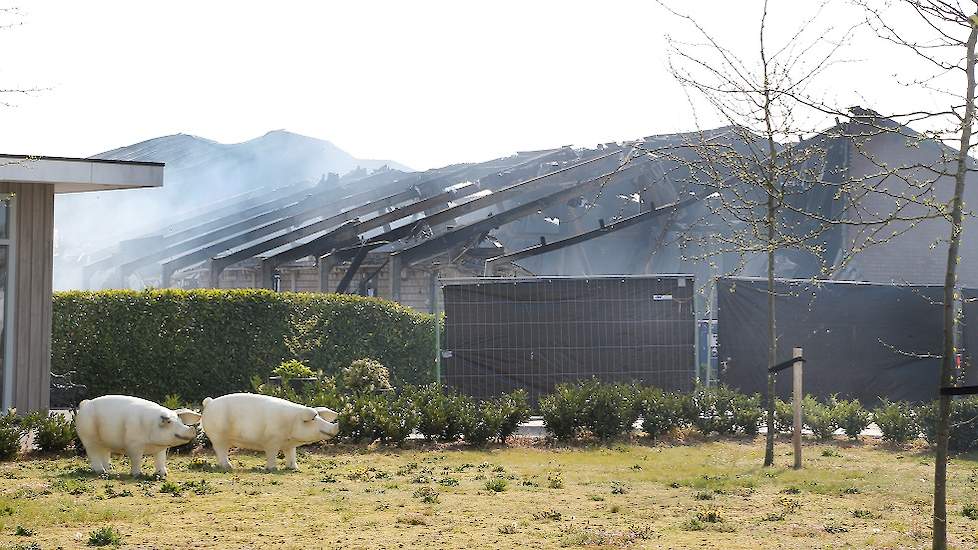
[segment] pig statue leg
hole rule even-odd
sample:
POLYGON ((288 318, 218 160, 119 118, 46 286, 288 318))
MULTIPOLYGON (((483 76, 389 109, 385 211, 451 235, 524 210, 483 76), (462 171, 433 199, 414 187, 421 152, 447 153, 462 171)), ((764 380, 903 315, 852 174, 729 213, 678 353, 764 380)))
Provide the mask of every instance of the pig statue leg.
POLYGON ((269 471, 275 471, 277 468, 277 457, 280 449, 277 447, 269 447, 265 449, 266 459, 266 469, 269 471))
POLYGON ((294 470, 298 470, 297 461, 297 454, 295 446, 285 449, 285 456, 287 463, 287 468, 294 470))
POLYGON ((155 475, 159 477, 167 477, 168 471, 166 465, 166 449, 160 451, 154 455, 155 467, 155 475))
POLYGON ((110 453, 107 449, 91 446, 90 448, 86 447, 86 451, 92 468, 95 473, 102 474, 108 473, 110 469, 110 460, 109 462, 110 453))
POLYGON ((214 441, 212 438, 212 446, 215 452, 219 468, 226 470, 231 470, 231 465, 229 461, 229 451, 230 447, 223 441, 214 441))
POLYGON ((126 452, 131 464, 131 473, 133 477, 138 477, 142 475, 141 465, 143 457, 143 448, 129 448, 126 452))

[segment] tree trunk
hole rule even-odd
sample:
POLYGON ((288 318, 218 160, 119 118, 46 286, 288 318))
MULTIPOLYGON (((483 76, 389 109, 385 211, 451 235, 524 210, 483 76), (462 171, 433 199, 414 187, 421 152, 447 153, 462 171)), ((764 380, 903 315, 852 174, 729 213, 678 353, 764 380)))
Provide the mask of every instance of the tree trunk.
MULTIPOLYGON (((966 67, 967 85, 965 111, 962 123, 954 192, 951 202, 951 232, 948 251, 943 303, 944 325, 942 361, 939 388, 953 385, 955 350, 954 340, 955 322, 956 275, 960 242, 962 231, 962 197, 966 178, 974 115, 975 91, 975 48, 978 37, 978 13, 972 19, 972 26, 966 49, 966 67)), ((933 550, 947 550, 947 523, 946 486, 951 397, 939 394, 939 412, 936 439, 933 520, 933 550)))
MULTIPOLYGON (((768 238, 768 334, 769 355, 768 367, 777 363, 777 346, 775 308, 775 257, 773 244, 774 236, 774 227, 775 209, 774 198, 773 194, 769 195, 767 208, 768 238)), ((767 427, 764 466, 773 466, 774 460, 775 412, 775 374, 768 372, 766 421, 767 427)))

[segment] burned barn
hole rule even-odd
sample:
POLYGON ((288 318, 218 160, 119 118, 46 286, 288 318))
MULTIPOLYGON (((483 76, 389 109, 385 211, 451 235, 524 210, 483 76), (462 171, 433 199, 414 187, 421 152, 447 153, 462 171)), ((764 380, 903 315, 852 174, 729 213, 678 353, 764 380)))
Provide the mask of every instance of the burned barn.
POLYGON ((289 291, 336 291, 388 297, 422 310, 431 310, 436 277, 498 275, 647 273, 663 269, 651 261, 654 249, 662 249, 671 227, 696 214, 697 194, 682 189, 692 167, 674 154, 659 156, 653 152, 659 148, 679 150, 692 139, 720 140, 735 148, 746 148, 739 133, 723 128, 705 133, 656 136, 634 143, 602 145, 592 149, 560 148, 522 153, 482 163, 455 165, 416 174, 381 168, 369 174, 328 175, 315 184, 293 184, 262 196, 249 196, 174 222, 156 232, 126 241, 84 268, 87 286, 238 287, 258 287, 289 291), (611 233, 616 238, 590 242, 611 233))
MULTIPOLYGON (((720 275, 759 276, 766 272, 762 254, 716 254, 707 248, 733 226, 710 201, 723 200, 707 180, 738 178, 736 174, 701 166, 704 143, 748 157, 764 150, 756 136, 742 128, 728 127, 703 132, 653 136, 633 142, 522 152, 508 157, 417 172, 383 168, 324 176, 317 182, 285 182, 282 187, 223 200, 103 252, 85 266, 86 287, 255 287, 291 291, 334 291, 386 297, 427 312, 435 309, 432 298, 437 278, 484 276, 576 276, 688 273, 705 288, 720 275)), ((881 216, 894 208, 906 214, 923 207, 894 200, 925 168, 947 162, 947 149, 869 111, 856 110, 850 119, 783 150, 807 163, 813 182, 791 199, 832 219, 881 216), (861 192, 839 192, 854 180, 860 182, 861 192)), ((937 284, 942 276, 943 219, 862 226, 842 223, 827 226, 819 235, 820 259, 790 250, 777 252, 777 276, 791 278, 819 277, 887 283, 937 284)), ((961 281, 970 286, 978 285, 978 259, 968 254, 961 265, 961 281)), ((950 190, 948 177, 929 180, 935 200, 946 200, 950 190)), ((978 204, 978 188, 969 185, 967 203, 978 204)), ((968 235, 978 231, 974 217, 969 218, 968 235)), ((712 307, 696 307, 703 316, 712 316, 712 307)), ((699 292, 696 300, 708 300, 709 292, 699 292)))

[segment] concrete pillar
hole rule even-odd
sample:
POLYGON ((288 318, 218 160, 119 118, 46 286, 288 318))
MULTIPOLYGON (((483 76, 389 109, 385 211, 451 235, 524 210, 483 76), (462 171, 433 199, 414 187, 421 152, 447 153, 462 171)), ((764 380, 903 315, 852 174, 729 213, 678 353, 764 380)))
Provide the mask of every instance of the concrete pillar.
POLYGON ((319 274, 319 292, 329 292, 329 276, 331 271, 336 264, 336 258, 331 254, 329 254, 318 258, 319 274))
POLYGON ((400 302, 401 298, 401 279, 402 265, 400 257, 395 254, 390 257, 389 265, 390 287, 390 296, 392 301, 400 302))

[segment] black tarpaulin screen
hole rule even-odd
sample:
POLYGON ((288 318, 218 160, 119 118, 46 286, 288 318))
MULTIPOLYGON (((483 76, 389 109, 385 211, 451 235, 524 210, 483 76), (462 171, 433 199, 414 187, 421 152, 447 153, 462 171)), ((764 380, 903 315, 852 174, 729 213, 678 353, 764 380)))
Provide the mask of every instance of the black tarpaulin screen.
POLYGON ((965 359, 966 379, 971 382, 966 385, 978 385, 978 348, 978 289, 962 289, 963 313, 962 339, 963 355, 965 359))
POLYGON ((672 390, 690 390, 694 383, 695 321, 693 307, 693 276, 485 279, 444 284, 445 326, 442 378, 445 383, 475 398, 485 398, 521 388, 527 390, 533 402, 552 391, 556 384, 594 377, 606 381, 639 381, 672 390))
MULTIPOLYGON (((778 361, 790 359, 792 347, 802 347, 807 361, 804 367, 804 392, 823 398, 836 393, 845 398, 857 398, 869 406, 882 397, 894 400, 923 401, 935 399, 941 360, 922 356, 940 354, 942 338, 942 288, 937 286, 914 286, 835 282, 779 281, 776 286, 776 322, 779 341, 778 361)), ((765 279, 721 278, 718 282, 718 341, 722 383, 746 392, 766 393, 767 339, 767 283, 765 279)), ((791 375, 778 376, 777 393, 785 399, 791 394, 791 375)))

